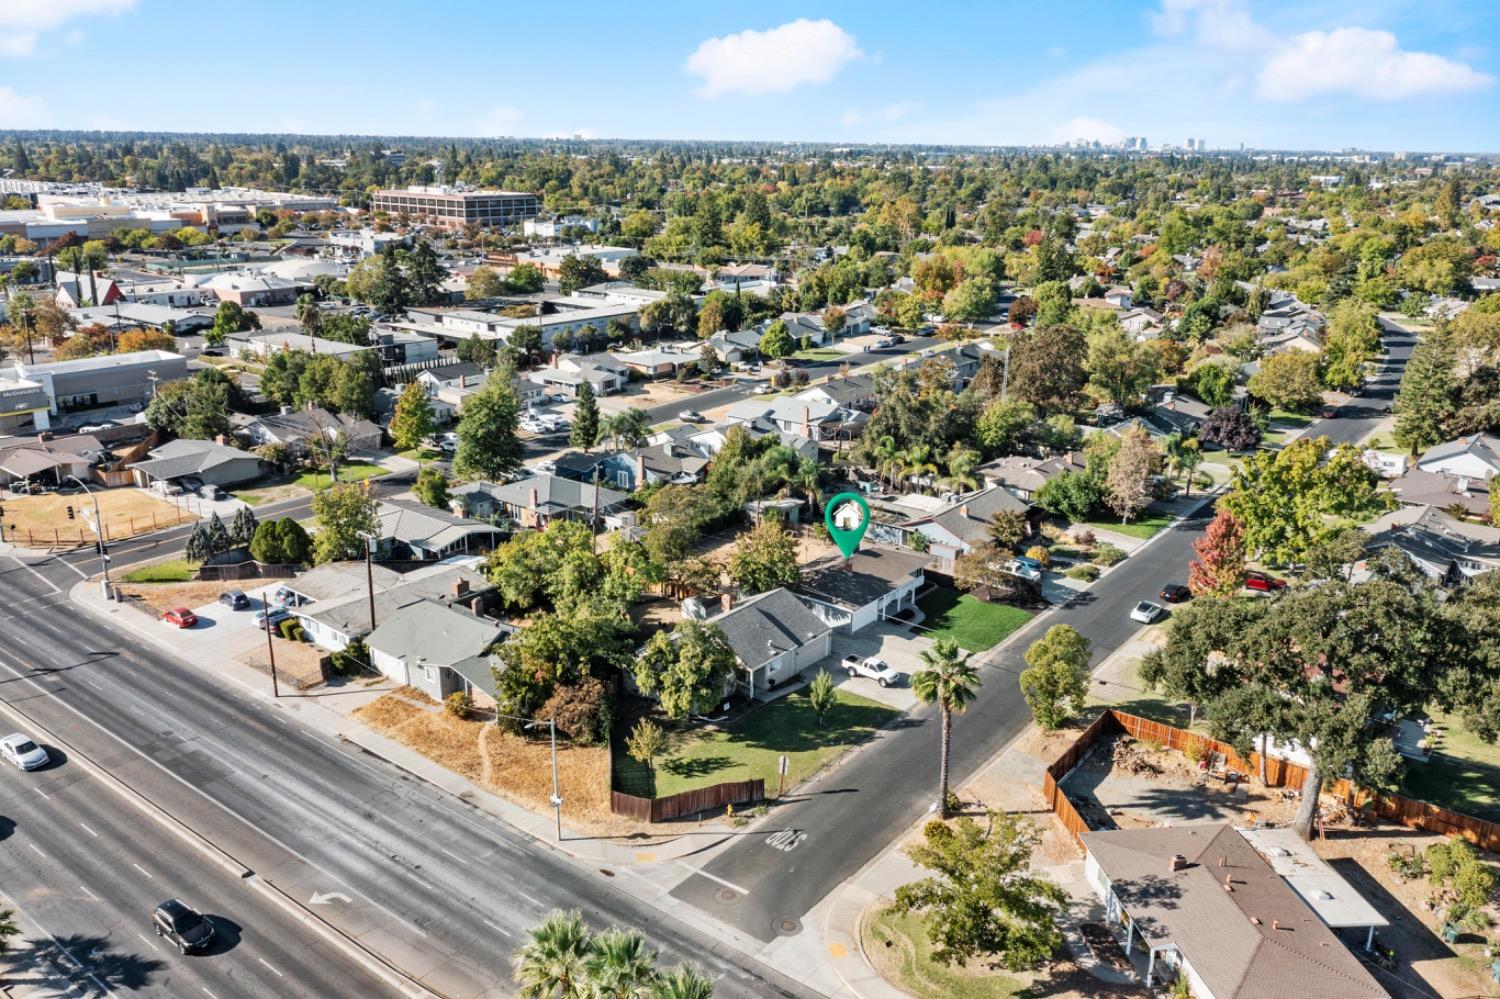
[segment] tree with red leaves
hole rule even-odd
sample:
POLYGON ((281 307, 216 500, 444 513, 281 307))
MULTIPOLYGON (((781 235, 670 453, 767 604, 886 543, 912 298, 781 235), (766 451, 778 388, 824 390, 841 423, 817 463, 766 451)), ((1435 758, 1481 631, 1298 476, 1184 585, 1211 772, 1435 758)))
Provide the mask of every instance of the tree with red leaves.
POLYGON ((1193 545, 1197 558, 1190 564, 1188 586, 1194 596, 1228 596, 1239 590, 1245 572, 1246 550, 1243 526, 1229 511, 1220 509, 1203 536, 1193 545))

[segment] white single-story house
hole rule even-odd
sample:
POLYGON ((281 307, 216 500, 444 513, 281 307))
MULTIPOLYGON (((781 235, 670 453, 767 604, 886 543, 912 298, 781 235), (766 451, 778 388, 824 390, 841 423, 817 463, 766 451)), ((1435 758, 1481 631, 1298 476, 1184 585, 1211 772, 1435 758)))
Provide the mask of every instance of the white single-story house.
POLYGON ((785 588, 778 587, 735 604, 709 620, 723 631, 739 662, 737 677, 741 692, 753 697, 799 677, 803 671, 831 653, 833 631, 804 600, 785 588))
POLYGON ((837 555, 825 557, 804 566, 797 592, 811 603, 812 609, 829 625, 850 634, 915 607, 917 593, 925 584, 925 569, 933 560, 927 555, 890 548, 867 546, 857 551, 847 561, 837 555))

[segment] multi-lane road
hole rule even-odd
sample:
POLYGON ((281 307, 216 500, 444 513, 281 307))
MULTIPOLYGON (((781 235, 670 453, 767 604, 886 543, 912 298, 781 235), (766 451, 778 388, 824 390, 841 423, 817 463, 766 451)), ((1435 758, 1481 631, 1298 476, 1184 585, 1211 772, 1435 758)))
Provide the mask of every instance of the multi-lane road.
MULTIPOLYGON (((141 641, 130 630, 80 615, 67 603, 66 590, 92 568, 91 552, 69 557, 0 559, 0 700, 167 814, 229 854, 251 874, 238 878, 126 799, 80 759, 62 759, 44 772, 0 774, 0 882, 67 958, 62 964, 83 992, 125 989, 160 995, 381 995, 397 991, 296 919, 271 891, 316 911, 340 932, 397 964, 426 986, 449 996, 508 993, 511 954, 527 928, 553 907, 580 907, 593 924, 643 928, 668 963, 691 960, 714 976, 721 996, 808 995, 793 969, 769 969, 701 927, 621 890, 611 875, 573 860, 300 720, 296 701, 267 702, 141 641), (224 943, 208 956, 189 958, 156 949, 145 919, 150 904, 179 893, 226 928, 224 943)), ((756 940, 802 931, 805 913, 924 814, 933 796, 937 727, 932 711, 919 708, 806 793, 779 807, 764 834, 742 838, 673 888, 675 899, 756 940), (726 882, 750 890, 725 899, 726 882)), ((954 779, 972 774, 1026 726, 1028 715, 1016 681, 1022 649, 1051 623, 1070 623, 1089 638, 1097 662, 1135 633, 1128 608, 1182 574, 1207 510, 1169 529, 1069 606, 1054 609, 983 660, 982 694, 954 728, 954 779)), ((1383 380, 1313 431, 1356 441, 1379 421, 1410 347, 1409 334, 1393 328, 1383 380)), ((118 562, 169 554, 181 538, 170 534, 156 548, 115 550, 118 562)))

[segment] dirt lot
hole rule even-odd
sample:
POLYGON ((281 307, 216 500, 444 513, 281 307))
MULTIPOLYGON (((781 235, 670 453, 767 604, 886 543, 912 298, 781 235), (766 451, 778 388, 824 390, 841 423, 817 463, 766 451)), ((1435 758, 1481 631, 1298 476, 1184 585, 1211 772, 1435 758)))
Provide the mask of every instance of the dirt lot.
MULTIPOLYGON (((442 710, 418 705, 397 691, 356 710, 353 715, 372 729, 411 748, 489 790, 534 811, 550 814, 551 776, 550 747, 546 740, 532 741, 507 733, 488 722, 460 720, 442 710)), ((559 781, 564 801, 564 823, 570 829, 609 836, 645 833, 649 827, 610 813, 609 747, 577 747, 560 744, 558 755, 559 781)), ((632 842, 649 843, 650 839, 642 838, 632 842)))
MULTIPOLYGON (((81 491, 72 495, 51 494, 15 497, 3 501, 6 539, 26 547, 69 546, 93 543, 95 536, 82 516, 87 509, 92 517, 93 500, 81 491), (65 509, 71 505, 74 509, 76 518, 69 520, 65 509)), ((108 539, 124 538, 195 519, 169 503, 132 488, 95 490, 108 539)))
MULTIPOLYGON (((308 643, 275 638, 275 654, 278 682, 290 685, 298 689, 306 689, 317 686, 324 682, 324 674, 321 663, 327 654, 316 646, 308 643)), ((238 657, 238 661, 253 668, 269 677, 270 673, 268 651, 263 641, 238 657)))
MULTIPOLYGON (((1422 851, 1443 838, 1398 826, 1382 826, 1354 831, 1331 831, 1327 840, 1315 842, 1315 850, 1392 923, 1376 932, 1378 941, 1394 949, 1397 962, 1395 976, 1376 971, 1377 979, 1398 999, 1425 999, 1433 995, 1444 997, 1500 996, 1500 988, 1491 979, 1482 936, 1471 931, 1460 936, 1454 946, 1441 939, 1442 917, 1425 904, 1439 890, 1425 878, 1403 881, 1390 867, 1387 854, 1393 849, 1422 851)), ((1492 870, 1498 869, 1494 855, 1482 854, 1492 870)), ((1487 912, 1493 921, 1500 917, 1500 910, 1492 905, 1487 912)), ((1487 932, 1496 934, 1494 925, 1487 932)))
POLYGON ((164 583, 122 584, 117 587, 127 599, 137 599, 158 615, 176 607, 196 608, 215 601, 222 592, 237 584, 220 581, 194 581, 183 583, 164 583))

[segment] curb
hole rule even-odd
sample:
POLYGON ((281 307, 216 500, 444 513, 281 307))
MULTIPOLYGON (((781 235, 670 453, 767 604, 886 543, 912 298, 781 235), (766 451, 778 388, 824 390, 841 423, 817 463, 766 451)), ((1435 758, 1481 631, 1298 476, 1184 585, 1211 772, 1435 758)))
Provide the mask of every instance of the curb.
POLYGON ((26 726, 64 750, 71 761, 189 844, 197 848, 233 876, 255 886, 297 922, 315 929, 346 956, 404 995, 441 999, 441 994, 433 991, 332 925, 271 882, 260 876, 232 855, 173 816, 146 796, 106 771, 43 725, 6 702, 0 702, 0 713, 24 722, 26 726))

